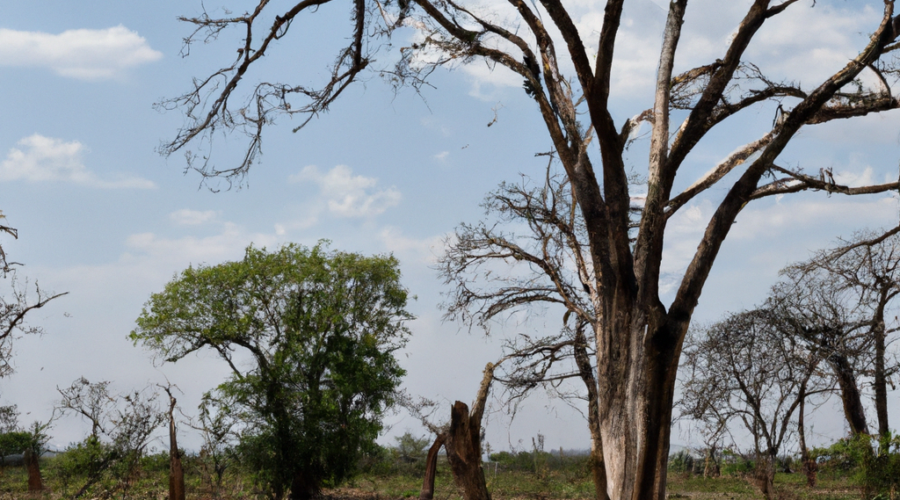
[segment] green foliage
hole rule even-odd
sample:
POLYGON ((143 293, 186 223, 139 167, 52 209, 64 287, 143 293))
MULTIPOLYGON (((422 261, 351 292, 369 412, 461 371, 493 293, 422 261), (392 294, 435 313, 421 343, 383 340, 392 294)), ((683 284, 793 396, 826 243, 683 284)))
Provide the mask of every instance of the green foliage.
POLYGON ((91 436, 82 442, 69 447, 63 452, 59 454, 50 462, 49 471, 50 475, 61 482, 64 493, 68 495, 69 489, 77 484, 90 482, 93 484, 101 481, 104 472, 109 468, 110 462, 116 459, 115 450, 108 444, 101 443, 97 437, 91 436))
POLYGON ((692 474, 694 470, 695 460, 688 450, 683 449, 670 455, 668 462, 668 472, 673 473, 692 474))
POLYGON ((0 434, 0 461, 5 457, 10 455, 23 453, 26 449, 30 447, 32 443, 32 437, 30 432, 8 432, 0 434))
MULTIPOLYGON (((170 454, 168 450, 147 454, 140 458, 140 466, 142 471, 151 472, 168 472, 170 468, 170 454)), ((179 451, 181 457, 187 457, 185 450, 181 449, 179 451)))
POLYGON ((150 297, 130 338, 172 363, 204 347, 218 353, 235 373, 214 391, 217 410, 241 422, 240 442, 236 448, 244 466, 270 487, 273 497, 281 498, 289 486, 311 492, 349 477, 355 470, 360 458, 373 448, 384 410, 394 403, 394 392, 404 372, 392 353, 404 345, 409 332, 404 323, 413 317, 405 310, 408 293, 399 283, 400 275, 397 259, 382 256, 366 257, 357 254, 327 251, 321 244, 311 249, 291 244, 273 252, 249 247, 242 261, 186 269, 161 292, 150 297), (256 361, 251 370, 239 371, 232 359, 232 351, 242 349, 256 361))
POLYGON ((395 450, 399 459, 410 462, 425 459, 429 448, 432 442, 428 437, 415 437, 409 431, 400 436, 394 438, 396 442, 395 450))
POLYGON ((396 444, 393 448, 374 450, 376 454, 380 453, 383 461, 387 461, 387 467, 382 466, 384 473, 406 474, 413 476, 420 477, 425 473, 427 453, 432 441, 429 437, 417 437, 406 431, 402 436, 394 437, 396 444))
POLYGON ((851 482, 860 488, 864 498, 888 498, 891 492, 900 489, 900 437, 889 434, 880 438, 874 436, 860 435, 840 440, 828 447, 812 449, 810 455, 818 462, 820 475, 833 476, 844 475, 849 477, 851 482))
POLYGON ((722 475, 737 476, 749 474, 753 473, 756 469, 756 462, 750 458, 728 449, 722 451, 723 458, 720 470, 722 475))

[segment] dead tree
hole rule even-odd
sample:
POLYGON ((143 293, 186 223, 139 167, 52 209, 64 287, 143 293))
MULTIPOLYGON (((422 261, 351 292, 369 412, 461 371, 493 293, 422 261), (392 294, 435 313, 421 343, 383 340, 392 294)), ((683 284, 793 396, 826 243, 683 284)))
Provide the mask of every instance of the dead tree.
MULTIPOLYGON (((45 292, 35 281, 33 293, 28 291, 30 287, 28 281, 21 283, 17 280, 16 270, 8 268, 0 269, 1 277, 10 279, 11 295, 3 294, 0 298, 0 377, 9 375, 13 370, 9 362, 12 355, 12 344, 19 334, 41 335, 44 331, 42 327, 27 324, 26 315, 33 311, 43 307, 53 300, 65 295, 69 292, 61 293, 45 292)), ((5 262, 0 261, 0 266, 5 265, 5 262)), ((1 254, 0 259, 4 259, 1 254)))
POLYGON ((861 351, 856 352, 864 368, 860 371, 871 376, 879 435, 886 436, 890 429, 887 404, 888 380, 897 373, 900 366, 887 363, 887 348, 891 341, 891 335, 900 328, 895 318, 892 322, 887 313, 900 293, 900 226, 880 235, 871 231, 857 233, 850 239, 842 242, 838 248, 819 252, 810 260, 791 266, 782 273, 794 283, 812 282, 809 286, 814 286, 824 278, 829 280, 830 285, 840 291, 854 307, 849 309, 852 315, 851 321, 862 326, 859 333, 862 338, 861 351))
POLYGON ((838 383, 846 419, 853 434, 869 434, 869 429, 860 386, 861 378, 871 376, 880 436, 888 432, 887 381, 899 368, 887 363, 886 350, 890 335, 899 328, 886 318, 886 312, 900 292, 900 240, 898 227, 881 236, 870 233, 861 233, 838 249, 818 252, 812 259, 789 266, 782 271, 783 281, 774 287, 769 301, 772 307, 782 311, 782 328, 822 352, 838 383))
POLYGON ((584 223, 573 200, 572 187, 565 176, 553 171, 552 154, 543 183, 536 187, 523 175, 521 183, 503 185, 484 199, 487 219, 474 225, 464 224, 458 227, 439 262, 440 274, 451 287, 445 304, 446 318, 460 320, 471 326, 478 326, 490 332, 492 320, 515 310, 536 315, 535 309, 548 306, 564 313, 559 335, 521 334, 505 342, 504 350, 509 361, 496 379, 507 388, 507 404, 514 404, 539 387, 570 402, 574 399, 587 400, 586 412, 591 439, 591 458, 596 498, 606 499, 606 480, 599 420, 599 391, 591 359, 596 357, 595 338, 584 331, 594 332, 597 318, 594 308, 596 289, 592 284, 584 223), (586 390, 582 393, 561 390, 561 384, 570 379, 580 379, 586 390), (526 227, 527 231, 515 233, 509 227, 526 227))
POLYGON ((43 485, 39 462, 39 454, 35 453, 30 447, 24 451, 23 460, 27 472, 28 478, 28 489, 29 493, 40 493, 43 489, 43 485))
POLYGON ((169 429, 170 460, 169 483, 169 500, 185 500, 185 493, 184 472, 181 459, 181 453, 177 444, 177 436, 174 412, 177 401, 171 391, 171 385, 166 386, 160 386, 167 394, 169 398, 169 407, 168 411, 169 429))
MULTIPOLYGON (((722 245, 742 210, 753 200, 811 190, 843 195, 862 195, 898 190, 899 182, 856 187, 839 184, 832 175, 812 175, 786 166, 778 159, 801 128, 900 108, 885 74, 895 70, 890 56, 898 45, 893 0, 886 0, 875 31, 859 53, 815 86, 772 81, 745 59, 747 49, 764 24, 789 9, 809 8, 797 0, 753 0, 733 34, 709 63, 678 74, 673 70, 689 0, 671 0, 663 32, 655 88, 644 113, 617 123, 612 108, 613 63, 625 0, 606 0, 596 45, 586 42, 562 0, 509 0, 511 15, 501 21, 457 1, 418 0, 394 2, 355 0, 346 3, 352 20, 327 80, 319 87, 278 83, 278 77, 255 74, 268 53, 286 47, 295 22, 338 0, 307 0, 282 4, 260 0, 244 15, 183 17, 196 29, 185 42, 214 40, 227 29, 239 32, 241 37, 236 56, 209 75, 196 79, 188 93, 159 104, 162 109, 184 109, 187 124, 160 152, 188 151, 188 166, 204 176, 240 180, 258 157, 264 128, 281 116, 302 116, 300 128, 335 103, 345 89, 370 71, 387 77, 395 84, 421 88, 437 66, 482 61, 523 78, 523 90, 533 101, 573 190, 586 230, 591 284, 596 290, 594 331, 601 434, 608 490, 611 500, 664 497, 674 391, 682 344, 696 306, 722 245), (661 263, 668 220, 712 187, 725 194, 719 201, 669 306, 660 298, 661 263), (726 120, 765 101, 782 108, 771 129, 728 155, 697 179, 683 179, 685 159, 706 136, 726 120), (643 121, 652 125, 646 168, 646 194, 635 231, 624 147, 631 131, 643 121), (212 147, 220 132, 246 134, 250 143, 235 165, 218 167, 212 147), (395 29, 407 26, 420 32, 415 43, 397 50, 387 39, 395 29), (681 125, 670 123, 673 110, 685 109, 687 117, 681 125), (376 64, 377 51, 398 51, 380 60, 398 61, 396 65, 376 64), (872 72, 874 85, 859 84, 862 72, 872 72), (589 137, 595 137, 600 151, 588 151, 589 137), (676 185, 690 185, 681 193, 673 192, 676 185)), ((810 80, 796 74, 793 81, 810 80)))
POLYGON ((768 499, 776 498, 773 484, 776 459, 786 438, 793 430, 793 416, 803 400, 831 389, 818 370, 820 361, 815 352, 802 349, 803 344, 792 336, 783 334, 772 321, 772 312, 762 309, 729 315, 721 321, 691 334, 686 345, 684 365, 689 374, 683 385, 683 399, 679 402, 685 413, 698 420, 712 421, 722 427, 737 423, 752 437, 757 464, 756 484, 768 499))
POLYGON ((435 441, 429 450, 426 460, 426 470, 420 495, 420 500, 432 500, 433 496, 438 453, 441 447, 445 448, 454 480, 466 500, 490 500, 490 494, 487 489, 482 463, 481 451, 482 420, 491 385, 493 381, 496 364, 488 363, 485 368, 482 381, 471 409, 463 402, 456 401, 451 408, 451 417, 449 425, 441 428, 428 423, 418 411, 413 410, 436 435, 435 441))

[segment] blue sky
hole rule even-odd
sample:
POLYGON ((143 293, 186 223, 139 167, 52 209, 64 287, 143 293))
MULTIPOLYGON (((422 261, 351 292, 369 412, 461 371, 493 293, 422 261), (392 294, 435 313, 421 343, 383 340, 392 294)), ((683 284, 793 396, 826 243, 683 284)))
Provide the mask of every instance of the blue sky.
MULTIPOLYGON (((206 354, 169 366, 154 366, 147 354, 125 339, 147 298, 187 265, 238 259, 248 244, 273 247, 291 241, 309 245, 328 238, 336 249, 369 253, 392 252, 401 260, 405 283, 415 295, 413 337, 402 357, 409 392, 447 402, 472 400, 484 364, 499 357, 502 335, 556 330, 558 317, 532 317, 529 323, 501 325, 490 339, 442 319, 438 304, 444 289, 432 267, 446 237, 460 221, 474 222, 484 214, 478 204, 499 182, 517 180, 519 173, 539 177, 546 161, 533 155, 551 148, 534 104, 522 91, 519 79, 480 63, 436 73, 421 97, 408 89, 396 94, 375 74, 355 86, 329 111, 296 135, 290 131, 295 123, 284 117, 266 132, 262 158, 240 186, 213 194, 195 173, 185 173, 182 156, 161 157, 154 150, 183 124, 179 112, 156 112, 152 104, 188 90, 191 80, 235 57, 236 36, 194 46, 190 57, 180 57, 181 41, 191 29, 175 17, 200 13, 200 1, 52 1, 8 2, 0 8, 0 102, 5 116, 0 122, 0 208, 21 237, 2 241, 12 259, 26 264, 21 273, 51 290, 71 292, 29 319, 46 327, 46 336, 21 338, 15 344, 15 374, 0 381, 0 404, 18 404, 24 421, 48 417, 59 387, 78 377, 110 380, 122 391, 167 379, 181 387, 184 412, 191 413, 201 394, 223 380, 227 368, 206 354)), ((896 194, 851 199, 806 194, 757 202, 744 210, 722 251, 696 313, 701 321, 760 302, 781 267, 858 230, 896 224, 899 209, 896 194)), ((805 0, 762 30, 747 54, 770 74, 810 85, 841 66, 860 49, 880 19, 882 1, 819 1, 814 9, 805 0)), ((804 129, 782 158, 786 165, 831 169, 848 183, 896 179, 900 145, 900 115, 892 114, 804 129)), ((626 10, 613 84, 617 122, 649 108, 665 1, 633 0, 626 10)), ((345 6, 336 4, 303 21, 248 80, 321 81, 347 23, 345 6)), ((538 397, 525 403, 512 425, 502 411, 491 414, 487 440, 496 448, 506 448, 541 432, 551 447, 587 448, 587 432, 581 416, 562 403, 538 397)), ((719 58, 748 1, 695 0, 689 9, 677 70, 719 58)), ((760 105, 728 123, 693 152, 675 189, 685 188, 720 159, 770 126, 775 108, 760 105)), ((684 268, 723 190, 714 188, 672 222, 663 266, 672 278, 684 268)), ((578 26, 586 37, 600 28, 601 2, 571 1, 578 26)), ((75 418, 58 421, 52 442, 61 445, 82 439, 86 427, 75 418)), ((827 404, 816 422, 821 433, 842 432, 837 404, 827 404)), ((218 137, 218 160, 224 168, 242 146, 239 136, 218 137)), ((410 417, 391 416, 392 435, 420 428, 410 417)), ((646 141, 637 141, 628 157, 638 170, 646 161, 646 141)), ((410 31, 394 40, 398 47, 415 36, 410 31)), ((485 1, 481 8, 503 10, 495 1, 485 1)), ((691 436, 677 434, 672 440, 687 443, 691 436)), ((900 411, 892 392, 892 410, 900 411)))

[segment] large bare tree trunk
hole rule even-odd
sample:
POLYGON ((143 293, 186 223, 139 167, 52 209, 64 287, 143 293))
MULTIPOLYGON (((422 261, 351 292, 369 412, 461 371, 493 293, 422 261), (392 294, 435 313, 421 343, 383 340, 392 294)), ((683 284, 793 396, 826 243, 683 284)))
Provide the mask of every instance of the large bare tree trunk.
POLYGON ((33 453, 33 452, 30 448, 25 450, 23 458, 24 464, 27 470, 28 476, 28 491, 31 493, 39 492, 43 490, 42 478, 39 466, 39 456, 33 453))
POLYGON ((583 325, 579 325, 576 331, 574 350, 574 355, 581 377, 587 388, 588 402, 588 421, 591 438, 591 463, 593 478, 595 486, 595 500, 608 500, 606 471, 603 454, 603 449, 599 416, 599 407, 600 401, 597 383, 587 350, 587 344, 583 330, 583 325))
POLYGON ((841 397, 844 411, 850 430, 853 435, 868 434, 868 427, 859 389, 856 380, 856 376, 852 366, 845 356, 836 353, 829 356, 827 361, 832 368, 836 376, 841 393, 841 397))
POLYGON ((487 489, 482 465, 480 440, 481 424, 481 415, 474 412, 470 414, 468 406, 460 401, 456 401, 451 410, 451 422, 446 439, 445 446, 449 463, 457 486, 461 489, 466 500, 490 500, 490 495, 487 489))
POLYGON ((437 454, 442 444, 445 448, 455 483, 462 492, 465 500, 491 500, 486 485, 481 456, 481 422, 495 367, 494 363, 488 363, 484 371, 483 378, 471 411, 465 403, 456 400, 451 409, 451 420, 449 429, 439 434, 427 457, 426 472, 420 497, 423 500, 429 500, 433 497, 437 458, 437 454))
POLYGON ((611 500, 664 498, 675 381, 682 344, 681 340, 669 344, 654 342, 650 339, 672 338, 683 339, 683 332, 672 337, 671 332, 660 335, 659 328, 645 322, 640 311, 619 313, 621 329, 628 328, 628 335, 615 335, 611 332, 599 331, 597 336, 600 395, 600 425, 608 493, 611 500), (632 313, 640 317, 631 321, 632 313))

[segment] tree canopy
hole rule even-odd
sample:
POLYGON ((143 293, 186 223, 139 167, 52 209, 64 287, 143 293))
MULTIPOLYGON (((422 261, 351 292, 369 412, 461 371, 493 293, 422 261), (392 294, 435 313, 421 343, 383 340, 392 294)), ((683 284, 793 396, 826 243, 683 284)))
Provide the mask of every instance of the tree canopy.
POLYGON ((249 246, 242 261, 188 268, 148 301, 130 338, 172 363, 202 348, 216 352, 232 368, 232 375, 206 398, 220 411, 237 416, 241 422, 241 452, 256 467, 276 498, 283 497, 289 486, 292 498, 307 498, 327 482, 338 481, 350 475, 360 454, 374 443, 384 411, 391 403, 403 372, 393 354, 404 345, 409 333, 404 323, 413 317, 405 309, 409 293, 401 286, 397 259, 389 256, 365 256, 328 250, 323 243, 311 248, 291 244, 271 252, 249 246))

